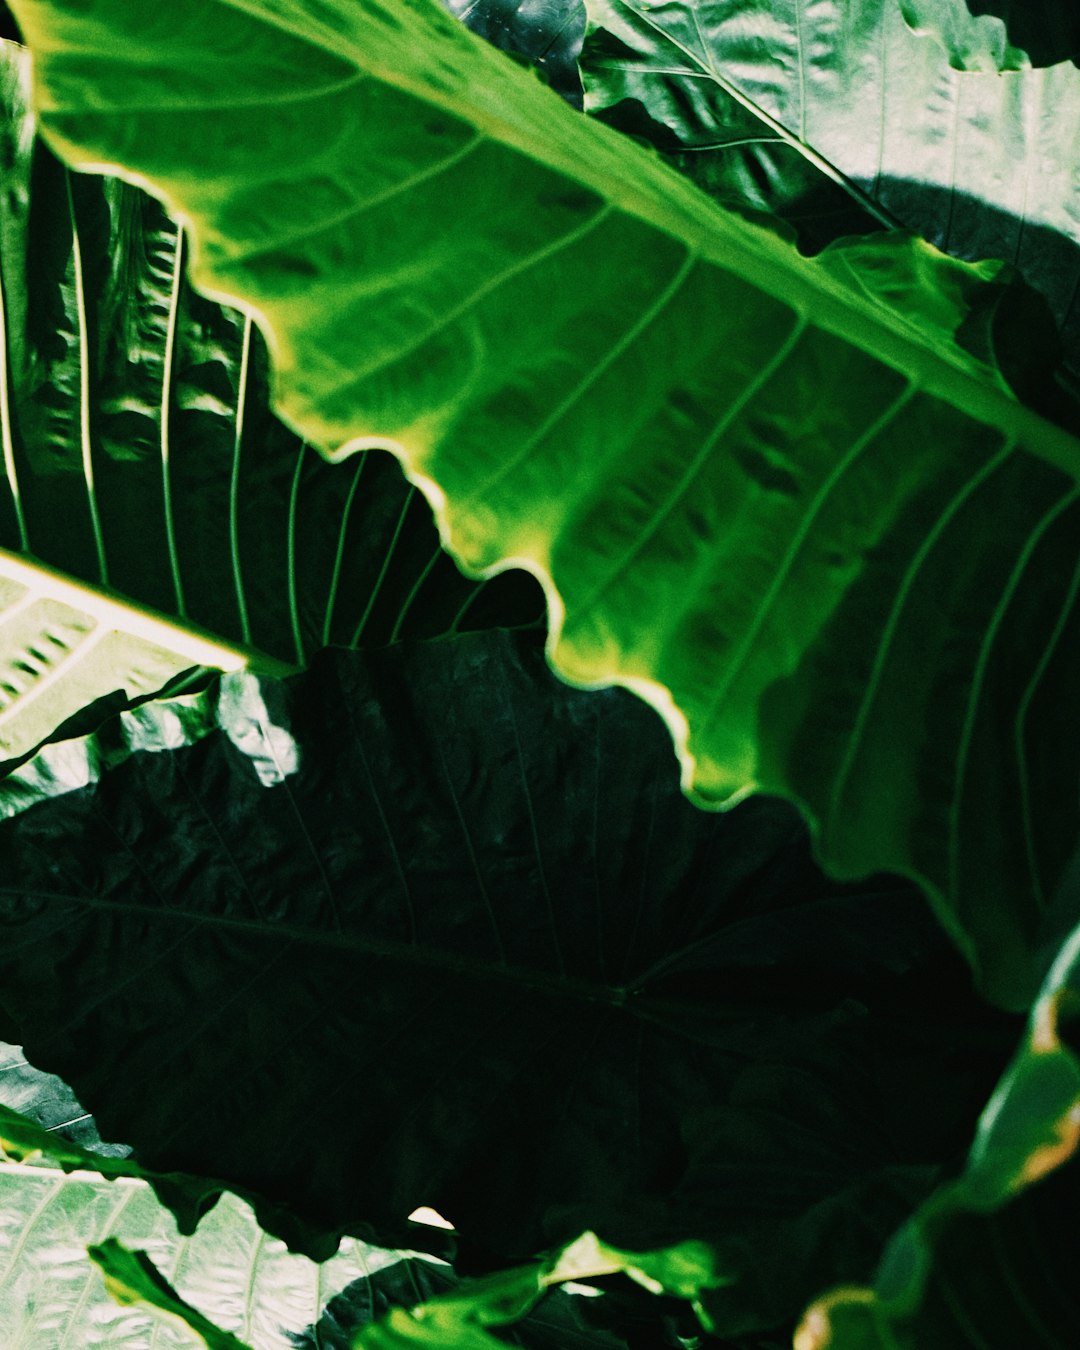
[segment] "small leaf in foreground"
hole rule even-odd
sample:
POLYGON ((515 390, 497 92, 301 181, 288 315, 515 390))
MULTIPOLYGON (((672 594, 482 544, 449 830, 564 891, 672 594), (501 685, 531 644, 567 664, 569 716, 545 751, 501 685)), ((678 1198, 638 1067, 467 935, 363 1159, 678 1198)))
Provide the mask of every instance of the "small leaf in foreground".
POLYGON ((506 1343, 487 1332, 487 1327, 503 1327, 518 1321, 532 1309, 544 1293, 543 1264, 538 1262, 465 1283, 451 1293, 408 1309, 393 1309, 382 1318, 358 1331, 354 1341, 356 1350, 417 1350, 421 1347, 443 1347, 447 1350, 500 1350, 506 1343))
POLYGON ((250 1350, 250 1348, 230 1333, 223 1332, 198 1311, 179 1297, 144 1252, 131 1251, 114 1237, 88 1249, 89 1258, 102 1270, 108 1292, 117 1302, 125 1304, 147 1304, 159 1315, 189 1328, 209 1350, 250 1350))

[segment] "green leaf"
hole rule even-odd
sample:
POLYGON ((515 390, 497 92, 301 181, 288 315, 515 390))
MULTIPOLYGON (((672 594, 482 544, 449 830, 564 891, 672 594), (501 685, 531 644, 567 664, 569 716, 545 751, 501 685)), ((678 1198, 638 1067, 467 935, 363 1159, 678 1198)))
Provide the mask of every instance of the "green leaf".
MULTIPOLYGON (((411 1310, 449 1295, 456 1298, 463 1284, 447 1264, 409 1258, 380 1268, 369 1277, 354 1282, 328 1303, 320 1320, 297 1339, 295 1350, 352 1350, 357 1332, 376 1320, 388 1317, 395 1309, 411 1310)), ((538 1304, 521 1321, 502 1329, 496 1345, 517 1345, 529 1350, 629 1350, 627 1335, 622 1328, 615 1299, 592 1286, 549 1287, 538 1304)), ((667 1341, 658 1318, 650 1329, 661 1332, 656 1343, 676 1347, 679 1343, 667 1341)), ((469 1321, 469 1313, 458 1305, 458 1322, 469 1321)), ((411 1324, 404 1318, 406 1332, 411 1324)))
POLYGON ((1080 17, 1070 0, 900 0, 905 19, 916 33, 929 33, 945 48, 952 66, 959 70, 991 72, 1014 71, 1070 60, 1080 54, 1080 17))
MULTIPOLYGON (((535 1346, 548 1343, 536 1310, 544 1296, 567 1282, 625 1273, 653 1293, 694 1299, 714 1286, 731 1282, 715 1272, 713 1254, 704 1243, 686 1243, 660 1252, 632 1253, 614 1249, 588 1232, 549 1258, 462 1283, 433 1298, 424 1298, 414 1306, 393 1308, 358 1332, 353 1343, 357 1350, 408 1350, 425 1346, 459 1350, 498 1350, 507 1340, 487 1332, 489 1327, 508 1329, 511 1343, 535 1346)), ((562 1327, 557 1344, 567 1349, 577 1339, 575 1327, 562 1327)), ((596 1335, 582 1343, 601 1349, 612 1344, 610 1336, 596 1335)))
POLYGON ((176 673, 196 664, 233 668, 253 655, 260 669, 280 672, 324 644, 372 644, 492 623, 529 623, 542 607, 531 578, 479 587, 463 578, 440 548, 426 505, 388 455, 362 456, 345 468, 330 466, 269 414, 269 371, 262 338, 250 318, 194 294, 181 273, 187 238, 152 197, 119 180, 74 175, 37 140, 28 106, 29 54, 10 42, 0 45, 0 135, 7 165, 0 209, 0 349, 0 426, 5 482, 0 491, 0 762, 20 758, 92 700, 123 688, 132 699, 155 693, 176 673))
POLYGON ((173 734, 136 737, 128 714, 64 750, 96 771, 64 776, 35 759, 2 789, 11 817, 0 826, 0 1033, 25 1044, 29 1061, 68 1080, 105 1137, 131 1143, 143 1169, 218 1177, 252 1197, 263 1226, 316 1255, 332 1249, 343 1230, 399 1245, 408 1214, 430 1204, 456 1226, 464 1271, 519 1261, 588 1230, 632 1253, 704 1239, 730 1292, 715 1318, 734 1331, 779 1325, 831 1279, 869 1277, 876 1244, 908 1214, 963 1142, 1013 1038, 1012 1021, 971 998, 962 964, 916 893, 891 881, 843 889, 820 876, 791 807, 758 797, 725 814, 699 813, 680 795, 664 728, 625 691, 575 692, 552 678, 537 642, 479 633, 361 655, 324 653, 308 674, 279 684, 238 673, 202 697, 217 727, 194 740, 190 704, 140 709, 173 734))
MULTIPOLYGON (((948 253, 968 259, 1005 258, 1044 296, 1064 333, 1074 385, 1080 371, 1080 228, 1072 167, 1080 150, 1080 72, 1068 65, 1005 79, 979 80, 951 71, 938 44, 909 31, 896 0, 806 6, 805 0, 720 0, 655 7, 637 0, 587 0, 591 27, 582 56, 587 108, 623 127, 632 109, 643 109, 642 128, 708 191, 781 209, 814 248, 828 241, 818 221, 803 222, 803 211, 837 213, 836 198, 823 193, 819 180, 833 177, 886 222, 917 231, 948 253)), ((851 217, 849 231, 865 232, 867 225, 851 217)), ((1015 7, 1037 16, 1038 4, 1015 7)))
POLYGON ((1032 1012, 1027 1037, 985 1108, 963 1173, 932 1196, 886 1248, 873 1288, 840 1289, 817 1302, 807 1313, 795 1342, 796 1350, 949 1350, 960 1344, 1000 1350, 1027 1343, 1063 1350, 1075 1344, 1080 1322, 1071 1252, 1059 1239, 1074 1221, 1080 1197, 1080 1060, 1068 1031, 1080 999, 1080 928, 1065 942, 1032 1012))
POLYGON ((174 1220, 144 1181, 128 1178, 106 1181, 83 1166, 70 1175, 48 1167, 1 1163, 0 1167, 0 1337, 5 1347, 45 1346, 79 1350, 108 1346, 112 1350, 175 1350, 195 1344, 191 1335, 158 1318, 145 1306, 116 1307, 106 1292, 100 1271, 87 1259, 86 1244, 125 1243, 145 1250, 184 1299, 211 1312, 220 1325, 263 1350, 289 1350, 319 1315, 323 1302, 400 1257, 349 1239, 321 1266, 286 1251, 283 1244, 261 1232, 247 1204, 227 1195, 202 1220, 195 1236, 181 1236, 174 1220))
POLYGON ((898 327, 894 313, 765 231, 723 213, 641 150, 583 119, 427 2, 389 13, 377 5, 266 0, 173 9, 167 22, 118 0, 81 5, 22 0, 17 13, 33 49, 42 129, 67 157, 82 164, 120 161, 149 180, 193 222, 197 284, 254 304, 272 339, 283 414, 323 447, 391 444, 435 506, 445 541, 474 574, 523 562, 547 583, 557 669, 582 683, 618 680, 647 695, 676 734, 687 787, 712 804, 755 785, 797 798, 815 821, 824 864, 843 877, 886 867, 917 878, 997 999, 1027 1007, 1033 982, 1028 952, 1041 894, 1053 886, 1076 825, 1052 806, 1070 773, 1054 690, 1071 653, 1077 442, 1007 398, 983 364, 950 342, 898 327), (1050 813, 1033 817, 1030 785, 1038 774, 1050 813), (1002 820, 990 842, 973 821, 1002 820), (1022 806, 1012 829, 1003 801, 1022 806))
POLYGON ((466 1283, 450 1293, 408 1309, 398 1308, 358 1332, 353 1343, 357 1350, 410 1350, 414 1347, 439 1347, 448 1350, 499 1350, 506 1342, 487 1332, 488 1325, 500 1327, 518 1321, 532 1309, 544 1292, 543 1263, 537 1262, 466 1283))
POLYGON ((109 1238, 88 1248, 89 1257, 104 1275, 106 1290, 115 1301, 123 1305, 147 1304, 160 1316, 189 1329, 208 1350, 251 1350, 231 1333, 223 1332, 193 1307, 181 1299, 156 1269, 145 1253, 129 1250, 115 1238, 109 1238))

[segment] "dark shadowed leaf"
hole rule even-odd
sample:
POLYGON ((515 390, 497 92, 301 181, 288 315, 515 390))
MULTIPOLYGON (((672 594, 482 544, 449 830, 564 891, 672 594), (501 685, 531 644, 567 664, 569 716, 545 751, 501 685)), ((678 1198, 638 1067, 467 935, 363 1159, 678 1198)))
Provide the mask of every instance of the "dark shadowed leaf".
POLYGON ((1033 1011, 1026 1038, 983 1112, 966 1166, 958 1178, 942 1187, 888 1245, 872 1288, 842 1289, 823 1298, 808 1311, 795 1341, 796 1350, 1010 1350, 1017 1346, 1039 1346, 1041 1350, 1068 1350, 1080 1340, 1080 1308, 1070 1234, 1080 1205, 1080 1066, 1074 1024, 1080 1001, 1080 933, 1077 929, 1064 944, 1033 1011))
POLYGON ((532 66, 550 86, 573 106, 581 108, 582 93, 578 64, 586 18, 583 0, 446 0, 447 7, 473 31, 501 49, 532 66))
POLYGON ((697 812, 680 794, 668 738, 648 709, 622 691, 574 692, 552 678, 536 643, 492 634, 319 659, 309 675, 278 684, 236 674, 203 698, 204 721, 166 703, 146 705, 137 734, 129 713, 49 765, 35 759, 4 788, 13 816, 0 828, 3 1033, 23 1037, 31 1062, 64 1075, 110 1137, 131 1142, 143 1167, 216 1176, 258 1195, 261 1221, 314 1253, 326 1253, 342 1230, 398 1235, 416 1206, 432 1205, 459 1230, 464 1269, 526 1258, 591 1228, 631 1251, 707 1237, 729 1287, 720 1316, 731 1333, 779 1324, 829 1279, 868 1274, 880 1239, 906 1215, 961 1147, 1013 1025, 972 1000, 959 964, 917 893, 895 882, 839 888, 817 873, 792 808, 760 797, 718 816, 697 812))

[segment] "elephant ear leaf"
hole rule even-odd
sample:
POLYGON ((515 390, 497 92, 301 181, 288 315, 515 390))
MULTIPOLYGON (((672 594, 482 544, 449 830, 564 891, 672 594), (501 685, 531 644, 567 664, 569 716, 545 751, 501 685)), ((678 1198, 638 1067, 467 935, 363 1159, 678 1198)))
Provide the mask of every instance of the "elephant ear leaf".
MULTIPOLYGON (((332 456, 360 446, 391 445, 434 505, 445 543, 474 575, 522 563, 545 581, 552 621, 551 658, 563 675, 583 683, 621 682, 651 699, 675 734, 687 790, 714 806, 753 785, 797 799, 815 821, 822 861, 842 877, 886 868, 916 878, 996 999, 1028 1007, 1031 992, 1030 946, 1041 892, 1053 884, 1076 828, 1063 814, 1073 770, 1055 691, 1076 640, 1074 557, 1080 444, 1012 399, 999 373, 943 333, 898 325, 895 309, 767 231, 725 213, 639 147, 590 122, 426 0, 390 12, 376 3, 245 0, 244 5, 193 2, 162 17, 118 0, 20 0, 17 11, 34 53, 41 129, 64 156, 83 165, 124 162, 191 220, 195 282, 253 305, 270 337, 283 416, 332 456), (973 821, 1008 820, 990 841, 973 821)), ((949 288, 927 256, 918 285, 949 288)))
MULTIPOLYGON (((1080 374, 1080 254, 1073 169, 1080 140, 1080 73, 1070 63, 984 80, 950 68, 940 44, 906 26, 897 0, 817 4, 811 26, 802 0, 707 0, 654 6, 634 0, 587 0, 590 27, 581 58, 587 109, 620 127, 644 134, 706 190, 726 200, 777 209, 798 231, 801 244, 813 251, 842 234, 865 233, 879 221, 913 230, 949 253, 967 259, 1008 258, 1049 304, 1063 337, 1073 388, 1080 374)), ((978 19, 969 15, 962 0, 911 0, 929 29, 991 25, 1002 32, 997 0, 982 0, 978 19)), ((1060 5, 1012 5, 1008 25, 1046 25, 1045 16, 1068 14, 1067 20, 1049 25, 1080 48, 1080 11, 1066 0, 1060 5)), ((1030 318, 1020 326, 1030 340, 1030 318)))
POLYGON ((323 645, 360 646, 478 626, 538 622, 543 607, 537 587, 523 574, 481 585, 465 579, 441 549, 425 502, 387 454, 356 457, 348 466, 333 467, 271 415, 266 347, 251 317, 194 293, 184 277, 188 235, 145 191, 115 178, 74 174, 38 139, 29 105, 29 52, 11 42, 0 42, 0 140, 6 168, 0 215, 0 763, 19 759, 96 698, 150 696, 192 665, 234 668, 247 662, 268 673, 299 665, 323 645))
POLYGON ((85 772, 65 778, 38 757, 0 788, 9 819, 0 822, 0 1033, 25 1045, 29 1061, 68 1080, 105 1137, 128 1142, 155 1186, 177 1172, 214 1178, 252 1198, 263 1226, 316 1257, 333 1250, 343 1230, 399 1247, 409 1216, 426 1204, 455 1224, 464 1271, 519 1262, 590 1230, 630 1253, 706 1238, 730 1297, 716 1322, 749 1331, 782 1324, 832 1279, 870 1278, 874 1248, 928 1192, 997 1074, 1013 1022, 972 997, 966 971, 915 889, 889 879, 838 887, 813 867, 805 832, 790 804, 759 796, 723 814, 698 812, 679 793, 670 746, 659 720, 623 690, 573 691, 552 678, 536 640, 470 633, 371 653, 324 653, 305 675, 281 683, 233 674, 201 696, 206 720, 166 700, 123 715, 62 753, 85 772), (865 1130, 865 1119, 889 1119, 889 1131, 865 1130))
POLYGON ((1070 0, 972 0, 900 0, 905 20, 916 33, 928 33, 947 51, 950 64, 960 71, 1004 72, 1051 65, 1075 58, 1080 52, 1080 16, 1070 0))

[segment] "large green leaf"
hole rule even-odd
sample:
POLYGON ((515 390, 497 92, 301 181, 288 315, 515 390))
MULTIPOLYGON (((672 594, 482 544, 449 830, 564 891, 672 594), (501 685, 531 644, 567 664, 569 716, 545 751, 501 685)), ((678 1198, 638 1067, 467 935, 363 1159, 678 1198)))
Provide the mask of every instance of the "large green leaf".
POLYGON ((1013 1036, 1012 1020, 972 1000, 962 966, 917 893, 896 883, 840 888, 817 873, 791 807, 758 797, 723 815, 699 813, 678 793, 663 727, 625 691, 571 691, 549 675, 538 643, 479 634, 361 655, 325 654, 306 676, 278 684, 239 673, 202 697, 208 723, 162 701, 129 715, 28 765, 3 787, 10 818, 0 828, 0 1032, 24 1043, 29 1061, 68 1080, 106 1137, 132 1144, 144 1169, 218 1177, 252 1195, 264 1226, 319 1255, 346 1229, 395 1242, 416 1206, 432 1205, 458 1229, 463 1269, 528 1257, 591 1228, 631 1251, 707 1236, 726 1284, 716 1316, 732 1332, 779 1325, 827 1282, 869 1275, 877 1243, 906 1216, 960 1147, 1013 1036))
POLYGON ((270 415, 265 345, 250 318, 195 295, 181 274, 186 238, 156 201, 128 183, 70 173, 36 137, 27 104, 30 63, 25 49, 5 42, 0 45, 0 138, 5 158, 5 191, 0 199, 0 348, 0 425, 5 481, 0 493, 0 656, 5 705, 0 716, 0 762, 24 754, 93 698, 124 687, 132 697, 156 692, 174 672, 195 664, 236 666, 253 647, 264 671, 299 663, 324 644, 355 645, 444 632, 458 624, 529 622, 542 608, 532 580, 478 587, 464 579, 439 547, 426 505, 388 455, 362 456, 344 469, 329 465, 270 415), (57 582, 43 563, 85 583, 56 595, 57 582), (214 636, 215 644, 184 633, 192 624, 214 636), (179 622, 156 624, 146 608, 179 622))
MULTIPOLYGON (((1066 805, 1073 726, 1061 727, 1058 688, 1072 664, 1077 442, 1009 399, 983 364, 941 332, 905 322, 840 259, 810 263, 774 235, 721 212, 642 150, 583 119, 425 0, 390 13, 375 4, 278 0, 188 4, 163 15, 113 0, 76 5, 22 0, 17 10, 34 52, 41 125, 56 146, 79 164, 121 163, 145 176, 193 222, 197 282, 255 305, 271 338, 284 414, 322 447, 390 443, 435 505, 444 537, 464 566, 478 572, 522 561, 547 582, 553 621, 552 660, 573 680, 623 682, 652 699, 676 734, 688 788, 712 803, 755 784, 799 798, 814 819, 825 864, 844 876, 888 867, 918 878, 995 996, 1026 1007, 1033 981, 1027 954, 1042 894, 1052 886, 1076 830, 1066 805), (1001 820, 990 841, 973 822, 1001 820)), ((959 265, 890 243, 873 265, 954 328, 966 319, 959 265)))
MULTIPOLYGON (((1080 148, 1080 73, 1072 65, 1000 79, 978 79, 951 70, 939 44, 906 27, 898 0, 831 1, 808 8, 804 0, 681 0, 657 6, 634 0, 588 0, 591 30, 582 56, 587 109, 625 126, 634 107, 647 112, 641 127, 667 151, 681 150, 679 165, 713 193, 744 195, 764 175, 766 201, 776 201, 802 227, 800 200, 815 210, 815 180, 833 175, 887 220, 916 230, 949 253, 969 259, 1008 259, 1045 296, 1064 332, 1072 379, 1080 379, 1080 204, 1073 170, 1080 148)), ((806 241, 820 247, 817 224, 811 220, 806 241)))

